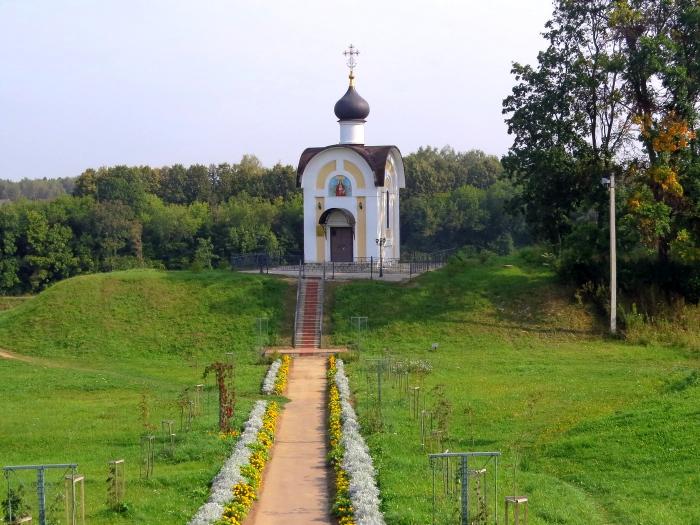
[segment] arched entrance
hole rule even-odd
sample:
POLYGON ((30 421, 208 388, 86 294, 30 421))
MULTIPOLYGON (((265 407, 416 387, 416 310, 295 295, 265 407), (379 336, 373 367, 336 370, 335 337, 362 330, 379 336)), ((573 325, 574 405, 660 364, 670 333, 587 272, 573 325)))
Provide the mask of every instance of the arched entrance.
POLYGON ((335 262, 352 262, 354 259, 354 235, 355 219, 351 212, 345 209, 339 208, 332 208, 325 211, 319 218, 319 224, 323 227, 330 246, 330 261, 335 262))

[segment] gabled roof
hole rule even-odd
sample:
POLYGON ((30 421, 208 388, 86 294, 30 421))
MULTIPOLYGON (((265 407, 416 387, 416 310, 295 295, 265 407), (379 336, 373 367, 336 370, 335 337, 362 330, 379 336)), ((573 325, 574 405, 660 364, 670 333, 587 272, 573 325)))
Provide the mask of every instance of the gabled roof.
POLYGON ((374 174, 374 182, 375 186, 380 187, 384 185, 385 169, 387 159, 392 149, 394 149, 401 155, 397 147, 389 145, 383 146, 369 146, 349 144, 336 144, 323 147, 308 148, 303 151, 300 158, 297 170, 297 187, 301 187, 301 178, 306 167, 313 158, 320 153, 326 150, 334 148, 346 148, 356 152, 366 160, 374 174))

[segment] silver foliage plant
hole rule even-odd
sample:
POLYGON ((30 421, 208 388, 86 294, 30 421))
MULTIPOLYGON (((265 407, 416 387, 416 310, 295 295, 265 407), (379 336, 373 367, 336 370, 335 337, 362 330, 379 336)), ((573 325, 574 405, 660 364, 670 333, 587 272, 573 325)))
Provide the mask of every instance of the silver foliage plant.
POLYGON ((262 389, 263 394, 267 395, 271 395, 273 392, 279 369, 282 363, 282 359, 276 359, 270 366, 266 375, 263 382, 262 389))
POLYGON ((238 483, 245 480, 239 470, 248 463, 253 450, 248 446, 256 441, 257 435, 263 424, 263 418, 267 405, 267 401, 257 401, 251 411, 242 433, 231 454, 219 472, 214 478, 211 486, 209 499, 198 511, 188 525, 209 525, 220 519, 223 515, 225 505, 232 499, 232 488, 238 483))
POLYGON ((375 478, 376 474, 368 448, 360 432, 360 427, 354 410, 350 403, 350 389, 348 379, 344 371, 344 364, 341 359, 337 359, 335 380, 340 396, 342 424, 342 443, 344 447, 343 468, 348 474, 349 480, 349 493, 354 512, 355 522, 359 525, 386 525, 380 509, 380 495, 375 478))

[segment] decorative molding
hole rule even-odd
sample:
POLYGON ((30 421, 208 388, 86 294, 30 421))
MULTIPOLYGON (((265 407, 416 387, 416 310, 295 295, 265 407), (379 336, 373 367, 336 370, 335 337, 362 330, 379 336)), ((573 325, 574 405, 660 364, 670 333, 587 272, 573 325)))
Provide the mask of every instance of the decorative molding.
POLYGON ((331 173, 336 170, 336 161, 332 160, 325 164, 319 171, 316 181, 316 188, 321 190, 325 188, 326 184, 326 180, 331 173))
POLYGON ((366 183, 365 178, 362 172, 357 165, 350 161, 344 159, 343 166, 344 170, 352 175, 355 179, 356 183, 356 187, 359 189, 366 189, 366 183))

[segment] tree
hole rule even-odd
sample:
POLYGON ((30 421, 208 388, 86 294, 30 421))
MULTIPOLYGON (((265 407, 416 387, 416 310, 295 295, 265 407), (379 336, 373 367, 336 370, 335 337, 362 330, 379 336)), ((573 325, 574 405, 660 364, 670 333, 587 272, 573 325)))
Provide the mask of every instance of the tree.
POLYGON ((166 204, 154 196, 149 196, 148 203, 144 217, 144 249, 147 259, 161 260, 170 268, 180 269, 187 268, 190 264, 196 245, 195 240, 198 235, 202 234, 206 224, 210 221, 210 209, 208 204, 198 202, 190 205, 174 204, 166 204))
POLYGON ((212 262, 215 256, 213 244, 211 240, 207 238, 197 238, 197 247, 196 247, 192 263, 192 269, 196 271, 207 270, 212 270, 212 262))
POLYGON ((251 197, 245 193, 231 199, 217 208, 214 214, 214 230, 220 249, 218 255, 227 258, 230 254, 241 253, 251 253, 263 251, 275 251, 279 249, 279 242, 272 229, 278 214, 275 204, 260 197, 251 197))
POLYGON ((235 387, 233 383, 234 373, 233 365, 229 363, 215 362, 206 367, 204 371, 203 380, 211 373, 215 373, 219 395, 219 428, 221 432, 228 432, 230 429, 230 422, 234 414, 236 399, 235 387))
POLYGON ((627 172, 632 190, 627 210, 629 216, 638 220, 644 226, 643 243, 657 252, 660 264, 668 263, 673 239, 699 242, 698 229, 700 216, 693 212, 699 196, 695 191, 697 187, 699 152, 697 140, 698 106, 700 99, 700 5, 692 0, 661 1, 637 0, 632 2, 617 0, 610 14, 610 23, 622 44, 625 57, 624 72, 626 83, 625 94, 639 130, 639 138, 644 156, 638 155, 629 165, 627 172), (686 186, 691 192, 686 195, 686 186))
POLYGON ((97 258, 102 261, 103 267, 108 270, 115 269, 118 256, 130 255, 140 259, 141 253, 141 226, 132 209, 121 201, 105 201, 94 208, 94 231, 97 242, 97 258))
MULTIPOLYGON (((583 235, 591 222, 604 231, 607 221, 606 195, 599 180, 615 171, 620 184, 622 240, 630 244, 624 251, 629 261, 655 251, 658 268, 669 267, 674 251, 689 255, 700 239, 698 207, 698 150, 697 133, 700 86, 699 63, 700 7, 696 0, 592 0, 588 2, 557 0, 551 20, 546 24, 547 49, 539 53, 537 66, 514 64, 513 69, 517 83, 503 104, 513 143, 503 162, 507 173, 521 191, 512 204, 521 209, 540 238, 577 251, 576 243, 590 242, 590 235, 583 235)), ((604 268, 605 257, 598 257, 600 266, 604 268)), ((600 279, 605 271, 592 273, 600 279)))
POLYGON ((16 206, 0 206, 0 291, 5 292, 11 292, 16 290, 21 282, 19 274, 20 262, 20 258, 18 253, 17 240, 21 234, 20 229, 20 217, 16 206))
POLYGON ((507 173, 522 191, 515 203, 525 214, 530 224, 540 237, 561 246, 562 237, 570 231, 581 208, 597 207, 602 224, 605 195, 599 181, 613 168, 612 161, 629 136, 631 117, 622 102, 620 46, 606 22, 609 1, 572 2, 567 0, 558 0, 544 36, 549 42, 548 48, 539 54, 537 67, 515 63, 511 69, 518 83, 502 104, 509 132, 514 137, 513 144, 503 161, 507 173))
POLYGON ((33 291, 41 290, 53 281, 69 277, 74 273, 77 267, 77 260, 70 249, 71 231, 67 226, 59 224, 49 224, 45 215, 38 210, 28 209, 25 216, 26 226, 25 234, 26 254, 22 260, 20 271, 24 273, 33 291))
POLYGON ((518 220, 516 215, 506 217, 504 213, 505 194, 513 198, 516 194, 515 189, 504 180, 502 166, 497 158, 477 150, 458 152, 447 146, 441 149, 427 147, 405 156, 406 190, 402 193, 401 238, 405 249, 423 252, 467 245, 491 249, 493 243, 500 239, 501 252, 515 238, 522 240, 528 239, 522 222, 518 220), (495 187, 503 196, 496 200, 495 187))

